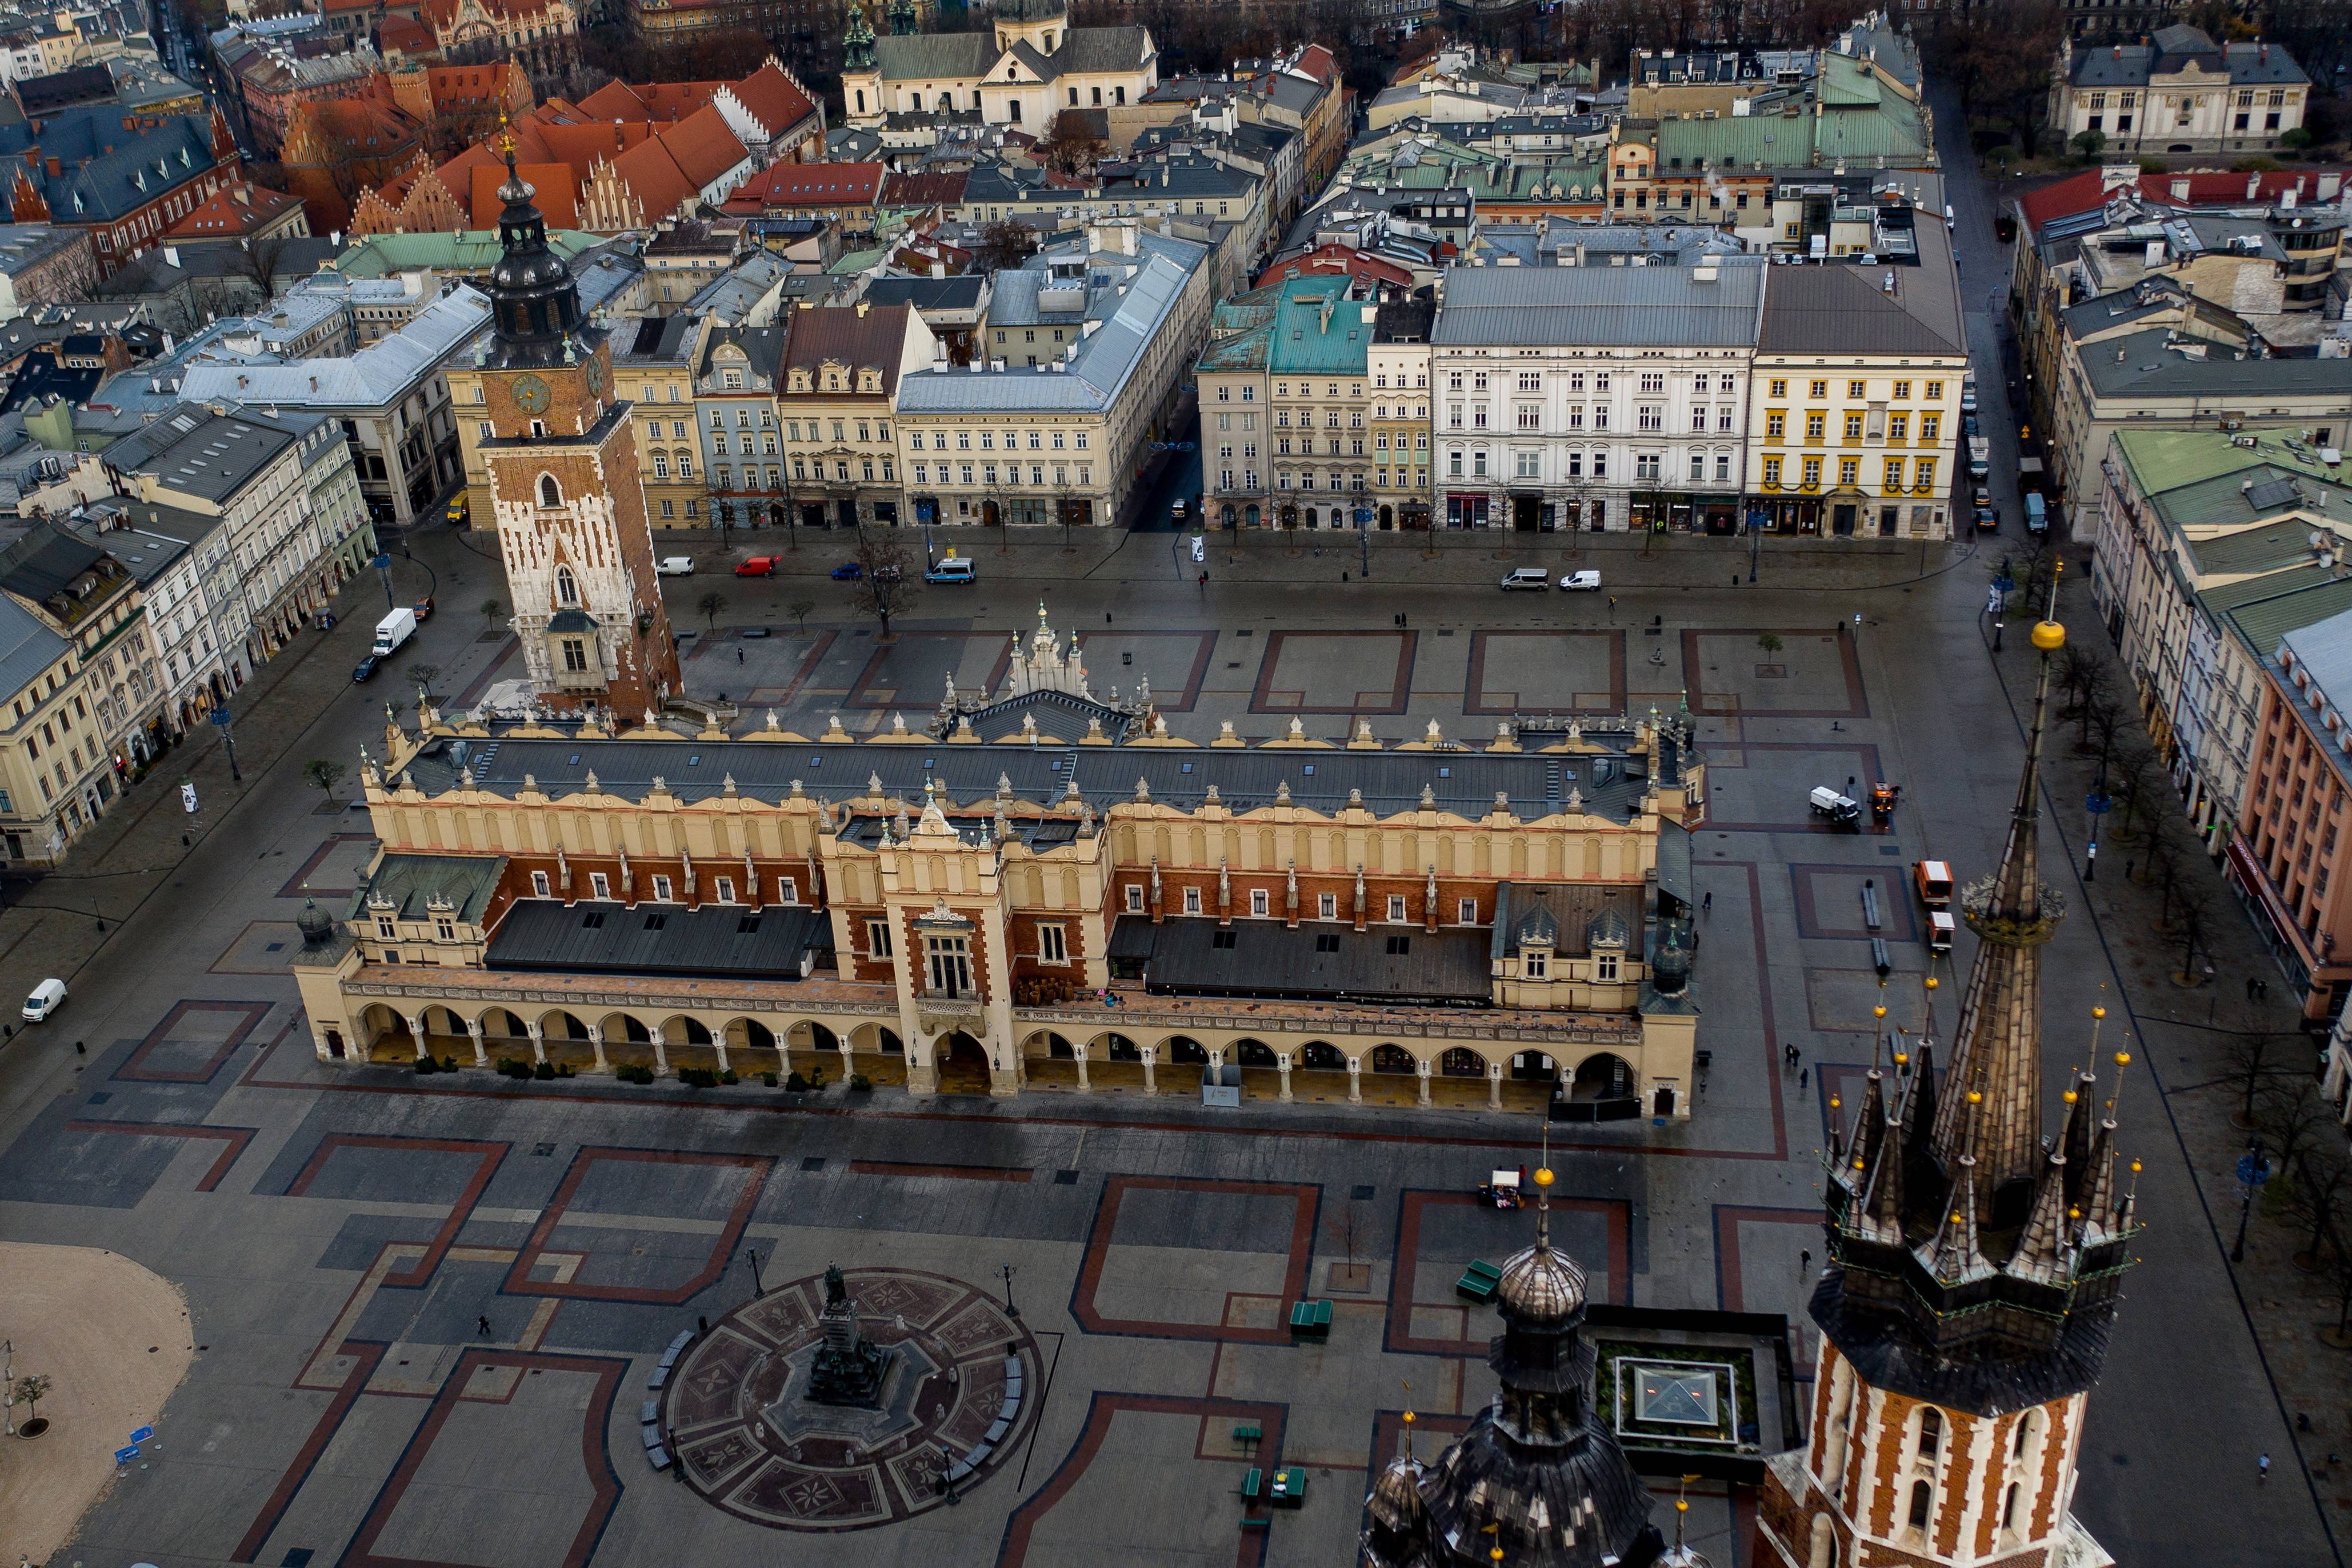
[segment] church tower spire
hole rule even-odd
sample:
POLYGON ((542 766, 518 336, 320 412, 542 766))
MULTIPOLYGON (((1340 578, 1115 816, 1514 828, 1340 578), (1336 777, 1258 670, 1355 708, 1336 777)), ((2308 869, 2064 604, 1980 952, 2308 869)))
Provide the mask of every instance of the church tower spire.
POLYGON ((1999 868, 1966 891, 1963 909, 1981 940, 1942 1094, 1924 1040, 1914 1062, 1897 1051, 1895 1088, 1874 1064, 1850 1143, 1832 1128, 1825 1194, 1830 1258, 1809 1303, 1820 1337, 1808 1446, 1768 1459, 1759 1499, 1754 1560, 1761 1568, 1807 1568, 1825 1563, 1901 1562, 1921 1568, 2023 1568, 2063 1556, 2092 1568, 2111 1563, 2069 1512, 2087 1401, 2099 1374, 2137 1225, 2132 1197, 2116 1195, 2116 1101, 2092 1127, 2097 1079, 2084 1072, 2067 1090, 2068 1117, 2047 1149, 2042 1144, 2040 954, 2063 911, 2038 873, 2038 791, 2051 664, 2065 631, 2047 617, 2032 633, 2042 661, 2026 755, 1999 868))

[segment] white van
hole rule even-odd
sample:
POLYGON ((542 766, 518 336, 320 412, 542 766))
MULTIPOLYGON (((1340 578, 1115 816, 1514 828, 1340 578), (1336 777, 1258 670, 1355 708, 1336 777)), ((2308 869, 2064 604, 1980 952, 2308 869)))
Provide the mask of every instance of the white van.
POLYGON ((975 564, 971 559, 950 554, 940 559, 925 574, 927 582, 937 584, 969 584, 976 581, 975 564))
POLYGON ((693 559, 688 555, 662 557, 657 563, 657 575, 691 575, 694 569, 693 559))
POLYGON ((62 981, 54 977, 43 980, 33 989, 22 1009, 22 1016, 26 1023, 42 1023, 61 1006, 67 995, 67 988, 62 981))

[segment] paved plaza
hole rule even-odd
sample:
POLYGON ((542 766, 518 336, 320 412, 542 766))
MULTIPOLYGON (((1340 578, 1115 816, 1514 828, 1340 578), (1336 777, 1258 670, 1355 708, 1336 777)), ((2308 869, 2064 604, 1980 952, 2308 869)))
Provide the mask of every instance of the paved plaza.
MULTIPOLYGON (((555 1082, 320 1066, 282 965, 303 896, 343 897, 372 848, 362 814, 318 814, 299 763, 380 731, 382 692, 322 696, 323 709, 76 973, 68 1008, 0 1055, 0 1229, 12 1238, 114 1248, 185 1292, 196 1352, 142 1462, 118 1477, 58 1562, 561 1564, 840 1561, 918 1564, 1349 1563, 1367 1478, 1411 1407, 1433 1447, 1488 1397, 1487 1313, 1453 1294, 1463 1267, 1525 1246, 1531 1219, 1474 1204, 1487 1172, 1540 1157, 1533 1116, 1298 1101, 1211 1110, 1177 1091, 989 1099, 555 1082), (872 1432, 811 1436, 772 1418, 782 1369, 808 1344, 824 1269, 837 1264, 910 1373, 872 1432), (987 1434, 991 1454, 946 1502, 922 1458, 922 1433, 987 1434), (1249 1468, 1305 1467, 1305 1503, 1247 1526, 1240 1480, 1249 1468), (1295 1342, 1285 1313, 1303 1293, 1335 1303, 1328 1341, 1295 1342), (641 1421, 660 1402, 682 1465, 650 1468, 641 1421)), ((1147 678, 1179 735, 1310 733, 1489 742, 1498 720, 1691 703, 1708 754, 1711 820, 1698 838, 1700 1044, 1712 1057, 1687 1126, 1559 1129, 1557 1235, 1590 1273, 1595 1300, 1794 1313, 1822 1240, 1816 1188, 1828 1100, 1867 1065, 1877 986, 1860 894, 1883 890, 1892 1023, 1946 1031, 1957 991, 1922 1016, 1927 953, 1902 882, 1912 858, 1943 856, 1966 878, 1990 865, 2018 764, 2029 655, 1990 656, 1977 618, 1993 549, 1817 559, 1768 559, 1758 586, 1675 588, 1675 576, 1726 584, 1693 540, 1671 561, 1595 552, 1616 595, 1500 595, 1490 552, 1379 552, 1373 584, 1337 580, 1353 556, 1258 552, 1213 587, 1120 571, 1150 540, 1089 557, 1018 551, 982 589, 928 590, 890 645, 844 610, 815 540, 802 577, 741 584, 691 649, 690 679, 793 730, 922 728, 946 681, 993 682, 1043 595, 1058 631, 1080 634, 1098 689, 1147 678), (1828 833, 1807 816, 1804 791, 1851 777, 1906 784, 1889 835, 1828 833), (800 634, 786 605, 823 599, 800 634)), ((2331 1550, 2299 1476, 2256 1484, 2252 1457, 2290 1443, 2157 1086, 2176 1065, 2153 1050, 2121 1108, 2148 1228, 2083 1452, 2078 1512, 2123 1563, 2323 1563, 2331 1550), (2179 1441, 2181 1403, 2196 1404, 2201 1444, 2179 1441)), ((2058 935, 2047 998, 2050 1078, 2084 1059, 2089 1007, 2123 991, 2096 921, 2077 915, 2058 935)), ((454 619, 424 634, 451 690, 498 679, 509 650, 454 619)), ((1711 1489, 1694 1498, 1692 1540, 1720 1563, 1744 1563, 1748 1500, 1711 1489)))

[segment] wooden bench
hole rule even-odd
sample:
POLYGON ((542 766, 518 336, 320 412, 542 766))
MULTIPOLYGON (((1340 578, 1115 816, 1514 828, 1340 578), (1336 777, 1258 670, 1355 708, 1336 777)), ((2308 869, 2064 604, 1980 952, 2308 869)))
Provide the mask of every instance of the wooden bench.
POLYGON ((1333 1310, 1330 1300, 1310 1300, 1303 1299, 1294 1304, 1289 1320, 1290 1331, 1295 1337, 1327 1338, 1332 1322, 1333 1310))
POLYGON ((1492 1300, 1499 1284, 1502 1271, 1495 1266, 1480 1260, 1473 1260, 1456 1281, 1455 1289, 1457 1295, 1482 1304, 1492 1300))
POLYGON ((1232 1427, 1232 1437, 1235 1444, 1246 1451, 1252 1449, 1262 1441, 1262 1426, 1256 1423, 1238 1423, 1232 1427))

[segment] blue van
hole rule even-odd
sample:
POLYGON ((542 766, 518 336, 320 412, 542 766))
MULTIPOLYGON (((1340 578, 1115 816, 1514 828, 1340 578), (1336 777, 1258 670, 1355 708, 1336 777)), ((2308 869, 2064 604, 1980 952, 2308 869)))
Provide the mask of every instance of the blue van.
POLYGON ((2041 535, 2048 530, 2048 521, 2043 496, 2038 491, 2028 490, 2023 496, 2025 525, 2029 534, 2041 535))

